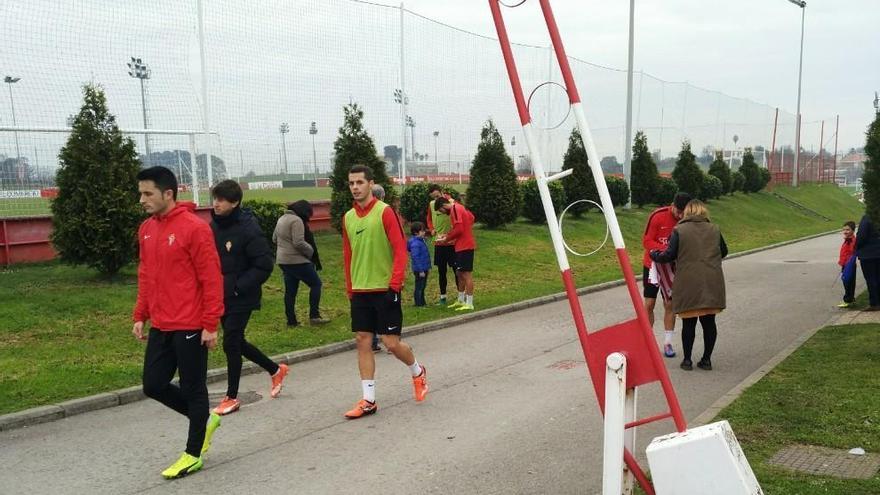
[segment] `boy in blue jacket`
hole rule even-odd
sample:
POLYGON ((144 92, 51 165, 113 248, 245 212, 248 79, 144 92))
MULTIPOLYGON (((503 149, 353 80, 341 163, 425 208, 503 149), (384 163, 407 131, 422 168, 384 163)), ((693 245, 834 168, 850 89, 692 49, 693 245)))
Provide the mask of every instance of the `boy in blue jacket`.
POLYGON ((425 239, 426 232, 424 224, 418 221, 411 224, 411 232, 412 236, 408 239, 407 247, 411 260, 412 268, 415 278, 415 285, 414 294, 415 306, 426 306, 425 291, 427 283, 427 276, 430 269, 431 263, 429 251, 425 239))

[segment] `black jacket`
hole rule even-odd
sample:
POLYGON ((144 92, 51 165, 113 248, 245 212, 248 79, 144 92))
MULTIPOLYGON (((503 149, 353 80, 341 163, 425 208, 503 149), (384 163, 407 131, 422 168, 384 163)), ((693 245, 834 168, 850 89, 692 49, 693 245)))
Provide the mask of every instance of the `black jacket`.
POLYGON ((214 235, 224 279, 224 294, 225 314, 249 311, 259 309, 261 305, 261 287, 271 274, 274 263, 270 247, 256 219, 249 210, 236 207, 228 216, 220 217, 213 213, 211 225, 214 235))
POLYGON ((867 215, 863 215, 858 227, 856 239, 856 251, 859 259, 871 260, 876 259, 880 259, 880 231, 874 226, 867 215))

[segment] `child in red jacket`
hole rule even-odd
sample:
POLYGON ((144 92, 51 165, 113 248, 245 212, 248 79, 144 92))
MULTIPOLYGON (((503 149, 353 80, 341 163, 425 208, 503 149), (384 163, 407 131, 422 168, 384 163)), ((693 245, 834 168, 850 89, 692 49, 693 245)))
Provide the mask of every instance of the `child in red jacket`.
POLYGON ((854 265, 847 274, 847 263, 854 263, 856 238, 855 235, 855 222, 849 221, 843 225, 842 234, 844 239, 839 251, 839 258, 838 263, 841 267, 842 279, 845 291, 842 302, 837 306, 840 308, 847 308, 851 306, 854 301, 855 284, 856 280, 854 265))

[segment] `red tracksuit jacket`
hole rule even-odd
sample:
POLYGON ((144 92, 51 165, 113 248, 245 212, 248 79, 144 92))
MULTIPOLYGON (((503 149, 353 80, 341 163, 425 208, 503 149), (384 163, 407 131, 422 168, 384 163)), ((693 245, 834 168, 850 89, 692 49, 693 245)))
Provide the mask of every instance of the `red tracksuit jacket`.
POLYGON ((670 206, 665 206, 657 209, 650 215, 643 237, 643 245, 644 249, 643 264, 644 267, 650 267, 652 262, 649 255, 650 251, 655 250, 665 251, 673 230, 679 221, 674 217, 670 206))
POLYGON ((152 327, 166 331, 204 329, 215 333, 220 318, 224 312, 223 295, 223 279, 213 234, 209 225, 194 214, 195 204, 190 202, 178 202, 175 208, 164 217, 152 216, 139 227, 138 238, 140 261, 138 271, 138 292, 136 305, 133 312, 133 321, 150 320, 152 327))

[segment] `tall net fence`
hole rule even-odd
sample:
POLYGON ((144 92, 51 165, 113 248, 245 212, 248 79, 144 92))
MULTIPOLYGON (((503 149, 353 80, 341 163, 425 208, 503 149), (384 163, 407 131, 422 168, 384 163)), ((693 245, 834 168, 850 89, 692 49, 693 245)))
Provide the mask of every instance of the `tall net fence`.
MULTIPOLYGON (((400 175, 406 161, 406 175, 467 175, 485 122, 491 117, 500 131, 518 169, 528 174, 529 162, 497 40, 467 32, 398 7, 354 0, 264 0, 245 3, 231 0, 152 0, 51 2, 47 0, 7 0, 0 4, 0 70, 7 81, 0 99, 0 216, 47 213, 59 152, 67 139, 68 116, 79 112, 84 82, 100 84, 121 129, 133 139, 145 165, 166 165, 180 175, 180 181, 203 189, 226 176, 246 181, 312 180, 327 176, 332 167, 333 143, 342 124, 344 104, 356 103, 364 110, 364 123, 393 174, 400 175), (211 178, 206 162, 211 154, 211 178)), ((644 131, 662 169, 669 168, 686 138, 699 158, 723 149, 735 167, 745 147, 761 150, 755 157, 773 169, 773 140, 776 111, 772 106, 637 72, 634 79, 633 128, 644 131)), ((513 45, 525 92, 532 92, 530 110, 541 137, 546 168, 559 171, 574 122, 561 87, 561 77, 549 46, 513 45)), ((599 153, 607 172, 620 172, 625 148, 626 71, 571 58, 599 153)), ((796 117, 780 110, 776 124, 775 149, 794 148, 796 117)), ((806 120, 801 131, 804 149, 833 133, 806 120)), ((777 171, 791 174, 793 159, 777 153, 777 171)), ((527 3, 514 15, 540 15, 527 3)))

